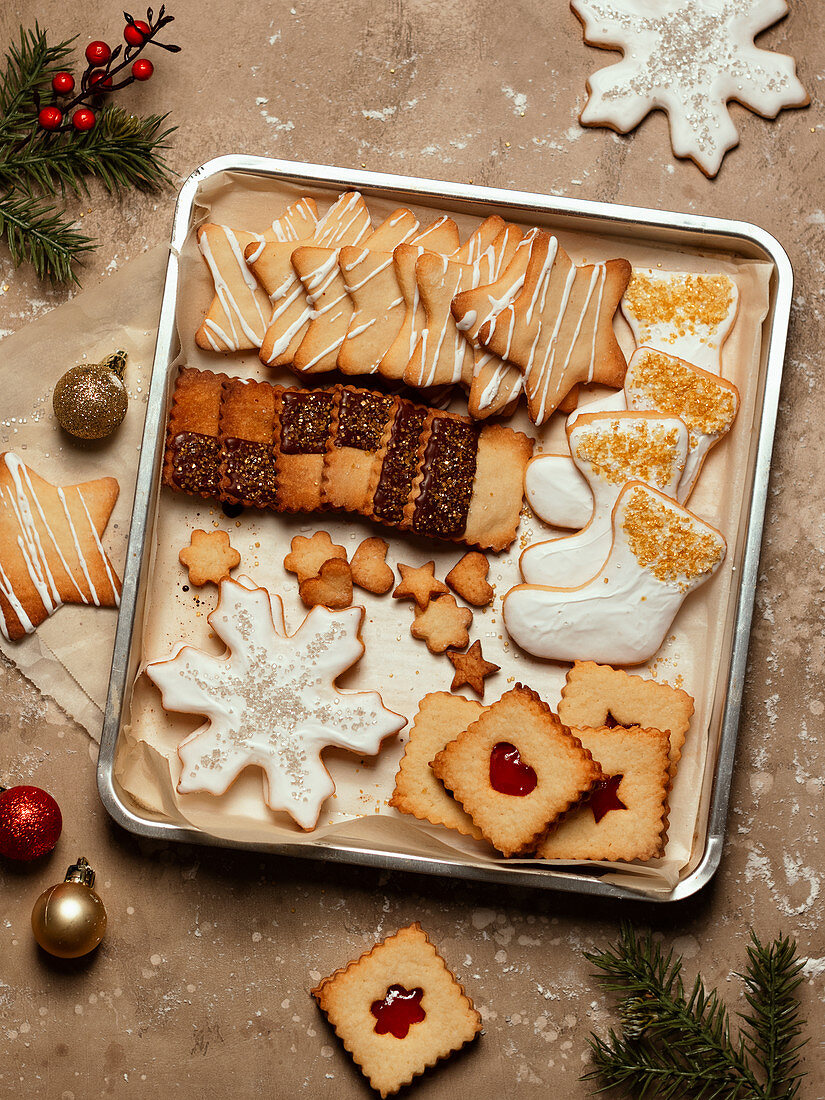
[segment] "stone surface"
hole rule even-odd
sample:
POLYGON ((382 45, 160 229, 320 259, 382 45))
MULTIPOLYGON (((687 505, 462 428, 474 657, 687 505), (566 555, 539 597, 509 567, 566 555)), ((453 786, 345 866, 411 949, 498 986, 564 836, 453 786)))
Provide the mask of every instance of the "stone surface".
MULTIPOLYGON (((606 944, 622 916, 656 929, 737 1008, 741 990, 737 979, 750 924, 766 939, 781 929, 796 935, 809 960, 802 995, 814 1035, 822 1027, 825 969, 821 922, 823 898, 823 681, 821 456, 825 447, 825 403, 818 381, 823 332, 824 159, 820 76, 825 66, 825 11, 793 0, 789 17, 759 42, 794 56, 813 105, 767 122, 733 106, 742 139, 713 182, 671 155, 664 115, 654 115, 629 137, 578 127, 587 75, 608 59, 582 45, 580 24, 564 5, 525 0, 506 15, 492 0, 437 4, 372 2, 233 5, 179 0, 169 38, 185 46, 181 55, 157 54, 154 80, 124 92, 122 102, 142 112, 171 110, 177 131, 168 159, 182 176, 213 155, 241 151, 754 220, 779 237, 791 256, 797 279, 726 849, 721 870, 705 893, 669 908, 607 904, 428 879, 141 841, 115 828, 97 798, 90 739, 5 663, 0 666, 0 780, 44 785, 61 803, 66 828, 55 853, 33 867, 0 867, 0 1094, 63 1098, 237 1095, 367 1096, 368 1090, 307 994, 320 977, 405 923, 420 920, 476 1001, 487 1026, 479 1045, 416 1085, 415 1096, 586 1097, 591 1090, 579 1082, 590 1028, 604 1031, 613 1017, 580 952, 606 944), (92 861, 111 918, 107 939, 93 958, 61 964, 37 952, 28 924, 33 901, 82 852, 92 861)), ((111 200, 93 186, 90 199, 69 203, 101 245, 81 274, 87 287, 169 234, 173 194, 111 200)), ((37 18, 52 36, 119 37, 118 10, 24 0, 0 10, 0 41, 37 18)), ((0 333, 15 331, 73 293, 42 285, 0 251, 0 333)), ((812 1043, 804 1096, 825 1093, 825 1069, 812 1043)))

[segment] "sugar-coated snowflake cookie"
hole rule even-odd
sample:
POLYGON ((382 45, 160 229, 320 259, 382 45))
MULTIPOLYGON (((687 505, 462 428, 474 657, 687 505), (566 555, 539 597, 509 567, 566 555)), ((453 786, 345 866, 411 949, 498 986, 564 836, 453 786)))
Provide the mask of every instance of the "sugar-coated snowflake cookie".
POLYGON ((309 614, 293 636, 286 633, 282 599, 245 578, 222 580, 218 606, 207 619, 228 651, 220 658, 181 644, 169 659, 149 663, 145 671, 161 691, 166 710, 205 715, 208 720, 177 747, 182 769, 177 791, 223 794, 245 767, 257 765, 263 770, 265 801, 272 810, 286 810, 303 829, 314 829, 323 802, 334 792, 334 783, 319 757, 325 746, 336 746, 361 754, 376 754, 384 738, 401 730, 406 719, 386 709, 378 692, 340 692, 334 680, 359 660, 365 649, 359 633, 365 610, 356 606, 336 613, 318 605, 309 614))
POLYGON ((662 109, 668 113, 673 151, 677 157, 690 157, 709 178, 717 173, 726 152, 740 141, 726 104, 733 99, 764 117, 774 118, 783 108, 805 106, 810 98, 796 76, 793 58, 756 48, 753 38, 788 13, 786 0, 659 0, 654 6, 647 0, 571 0, 571 8, 584 25, 584 40, 588 45, 623 51, 624 60, 596 72, 588 80, 589 99, 579 119, 583 125, 607 125, 624 134, 638 125, 651 110, 662 109))

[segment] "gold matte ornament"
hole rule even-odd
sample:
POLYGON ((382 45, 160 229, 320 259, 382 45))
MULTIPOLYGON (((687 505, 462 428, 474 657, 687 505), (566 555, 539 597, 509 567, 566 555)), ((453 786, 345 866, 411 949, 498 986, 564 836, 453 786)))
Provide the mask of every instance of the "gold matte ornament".
POLYGON ((32 913, 32 930, 37 943, 48 953, 60 958, 76 958, 87 954, 96 948, 103 938, 107 923, 107 915, 103 902, 93 888, 95 875, 84 856, 68 869, 65 881, 49 888, 36 900, 32 913))
POLYGON ((103 438, 114 432, 124 419, 128 406, 128 396, 122 377, 126 366, 127 356, 125 351, 119 349, 100 363, 79 365, 70 369, 58 380, 53 393, 53 407, 56 418, 66 431, 77 438, 90 440, 103 438))

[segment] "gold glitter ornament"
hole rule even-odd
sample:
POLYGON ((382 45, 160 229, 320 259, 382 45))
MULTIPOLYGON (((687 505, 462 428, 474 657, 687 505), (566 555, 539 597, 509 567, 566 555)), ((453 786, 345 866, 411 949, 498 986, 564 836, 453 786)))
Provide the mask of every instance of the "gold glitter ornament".
POLYGON ((122 378, 126 365, 127 356, 125 351, 117 350, 100 363, 79 365, 70 369, 58 380, 53 393, 53 405, 55 416, 62 427, 74 437, 87 440, 100 439, 112 434, 124 419, 128 406, 128 396, 122 378))

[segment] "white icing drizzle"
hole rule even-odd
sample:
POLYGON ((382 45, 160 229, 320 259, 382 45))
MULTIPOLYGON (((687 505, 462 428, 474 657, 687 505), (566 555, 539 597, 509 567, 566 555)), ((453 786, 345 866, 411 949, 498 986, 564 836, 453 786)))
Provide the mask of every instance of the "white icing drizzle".
MULTIPOLYGON (((247 319, 244 310, 230 288, 226 276, 217 262, 210 244, 208 230, 200 234, 198 242, 200 250, 209 268, 213 280, 215 293, 229 323, 231 330, 230 335, 208 318, 204 325, 225 344, 225 349, 216 347, 211 335, 206 333, 213 350, 238 350, 240 346, 237 324, 252 346, 260 347, 267 324, 267 320, 262 311, 258 297, 259 287, 248 267, 235 232, 227 226, 217 225, 211 228, 221 231, 229 246, 233 257, 232 274, 239 274, 251 300, 250 309, 254 308, 260 323, 258 327, 247 319)), ((260 238, 259 248, 263 246, 263 238, 260 238)))

